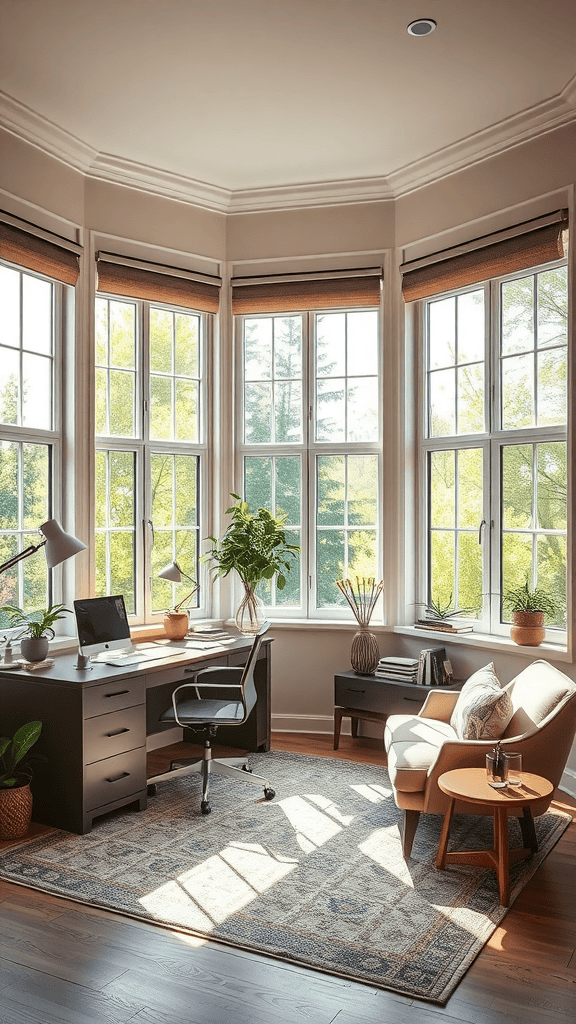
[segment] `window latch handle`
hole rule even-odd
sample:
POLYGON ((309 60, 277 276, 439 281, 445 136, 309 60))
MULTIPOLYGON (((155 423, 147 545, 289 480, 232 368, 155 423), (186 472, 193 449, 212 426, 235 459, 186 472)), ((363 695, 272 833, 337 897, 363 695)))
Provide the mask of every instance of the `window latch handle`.
POLYGON ((482 533, 483 529, 486 525, 486 521, 487 520, 483 519, 480 524, 478 534, 478 544, 481 545, 482 543, 482 533))

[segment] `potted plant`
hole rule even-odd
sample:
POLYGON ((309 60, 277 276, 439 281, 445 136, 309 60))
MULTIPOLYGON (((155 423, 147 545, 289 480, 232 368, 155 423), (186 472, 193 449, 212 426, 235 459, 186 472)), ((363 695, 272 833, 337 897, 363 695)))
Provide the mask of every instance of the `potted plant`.
POLYGON ((295 558, 300 550, 299 546, 287 543, 285 525, 286 516, 274 517, 270 511, 260 507, 255 514, 251 513, 248 503, 242 500, 238 494, 230 493, 236 503, 225 511, 231 517, 231 521, 221 541, 212 536, 207 538, 214 546, 204 557, 212 561, 215 578, 228 576, 232 569, 236 571, 244 587, 244 596, 236 615, 236 625, 241 633, 252 635, 257 632, 264 620, 263 606, 255 591, 258 584, 263 580, 271 580, 276 576, 276 586, 280 591, 286 586, 286 573, 290 571, 291 565, 289 558, 295 558))
POLYGON ((5 840, 21 838, 27 833, 31 818, 33 800, 30 785, 32 774, 32 762, 40 758, 26 756, 39 737, 43 725, 38 721, 33 721, 19 728, 12 739, 5 737, 0 738, 0 840, 5 840))
POLYGON ((533 590, 529 584, 528 575, 523 585, 519 587, 506 589, 503 594, 503 601, 512 613, 512 625, 509 634, 516 644, 528 646, 537 646, 544 640, 545 634, 544 620, 546 615, 552 616, 557 613, 559 606, 543 587, 536 586, 533 590))
POLYGON ((3 610, 8 614, 11 627, 21 627, 21 633, 14 639, 21 639, 21 650, 23 658, 31 662, 43 661, 47 656, 49 648, 49 640, 54 638, 55 634, 53 627, 54 622, 64 617, 64 613, 70 611, 62 605, 51 605, 46 608, 30 612, 26 612, 18 606, 8 604, 3 606, 3 610))

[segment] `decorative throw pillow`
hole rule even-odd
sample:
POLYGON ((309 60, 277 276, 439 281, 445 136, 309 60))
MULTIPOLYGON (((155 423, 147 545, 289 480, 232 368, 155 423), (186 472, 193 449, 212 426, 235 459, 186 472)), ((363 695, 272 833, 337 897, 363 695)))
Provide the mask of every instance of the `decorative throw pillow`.
POLYGON ((512 702, 507 688, 503 689, 494 671, 494 665, 491 663, 473 674, 464 685, 459 695, 451 717, 450 724, 460 739, 500 739, 513 715, 512 702))

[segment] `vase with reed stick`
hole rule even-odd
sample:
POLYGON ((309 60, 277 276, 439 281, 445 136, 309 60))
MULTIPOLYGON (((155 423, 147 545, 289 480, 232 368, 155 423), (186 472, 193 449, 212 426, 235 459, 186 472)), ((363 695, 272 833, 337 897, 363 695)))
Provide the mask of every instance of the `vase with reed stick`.
POLYGON ((383 588, 383 580, 376 584, 374 577, 364 578, 356 577, 355 583, 348 579, 336 581, 337 585, 349 604, 360 628, 353 637, 350 656, 352 669, 360 674, 373 674, 379 660, 379 649, 376 637, 368 628, 373 610, 383 588))

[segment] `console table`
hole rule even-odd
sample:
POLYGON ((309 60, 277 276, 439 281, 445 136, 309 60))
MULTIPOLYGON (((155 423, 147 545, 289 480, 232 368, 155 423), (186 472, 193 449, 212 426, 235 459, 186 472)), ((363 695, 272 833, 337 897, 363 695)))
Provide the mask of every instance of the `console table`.
MULTIPOLYGON (((0 700, 2 735, 12 735, 21 725, 34 720, 42 721, 42 732, 34 751, 45 756, 47 761, 38 765, 32 780, 33 821, 81 834, 90 832, 95 817, 134 802, 143 810, 147 803, 146 736, 172 728, 158 722, 159 716, 170 704, 172 691, 181 683, 190 681, 190 673, 211 665, 244 665, 253 642, 249 637, 239 637, 219 650, 191 650, 178 657, 170 656, 169 645, 164 659, 120 668, 93 661, 91 671, 76 670, 76 653, 55 656, 54 665, 46 669, 28 670, 21 668, 0 672, 0 700)), ((271 672, 270 639, 263 640, 254 674, 258 702, 244 726, 219 728, 217 742, 245 750, 269 750, 271 741, 270 678, 271 672)), ((192 734, 184 730, 184 739, 192 739, 192 734)))
MULTIPOLYGON (((350 670, 334 675, 334 750, 338 749, 340 737, 342 717, 351 717, 352 737, 357 737, 358 720, 362 720, 385 723, 387 717, 394 714, 417 714, 431 688, 402 681, 384 679, 374 675, 362 675, 350 670)), ((440 689, 460 690, 463 684, 460 680, 440 689)))

